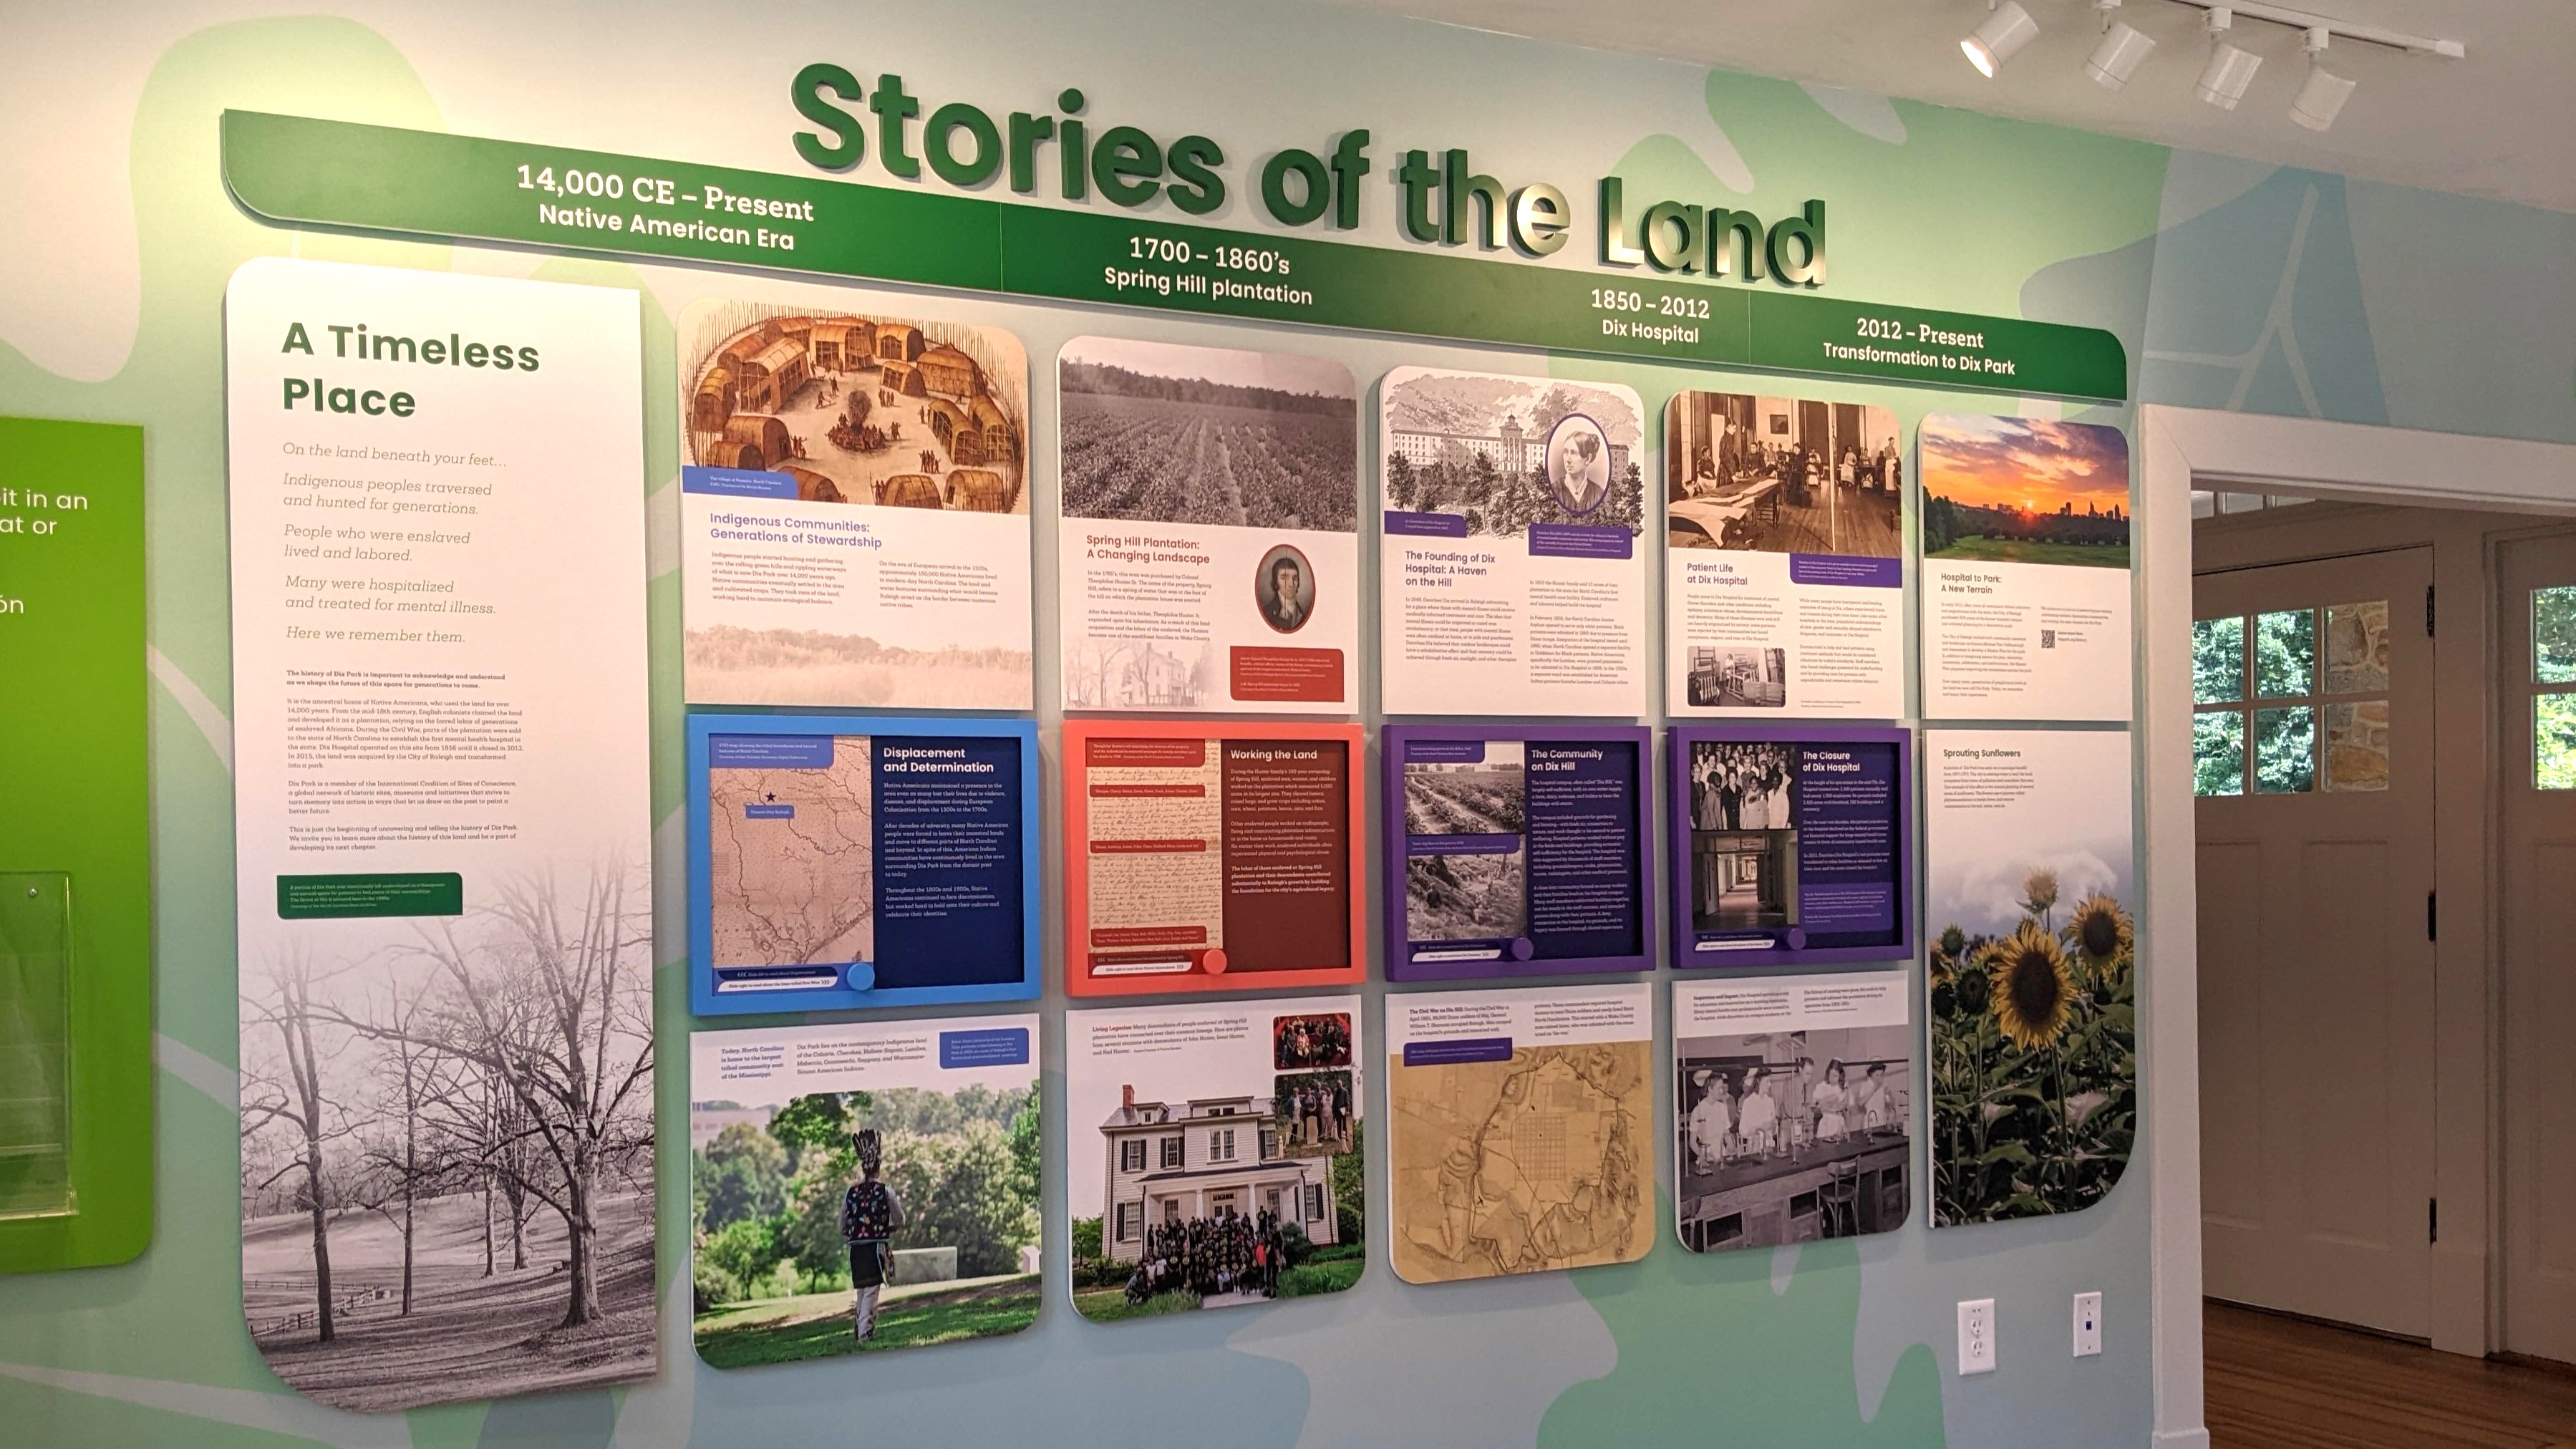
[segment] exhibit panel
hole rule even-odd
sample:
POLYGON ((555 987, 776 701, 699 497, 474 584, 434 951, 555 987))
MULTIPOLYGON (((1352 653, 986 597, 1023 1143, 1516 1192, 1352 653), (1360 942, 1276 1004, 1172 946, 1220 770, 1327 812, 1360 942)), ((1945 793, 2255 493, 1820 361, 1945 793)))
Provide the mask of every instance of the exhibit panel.
POLYGON ((1939 1228, 2083 1211, 2105 1202, 2126 1171, 2138 1126, 2136 874, 2132 840, 2131 737, 2124 731, 1926 730, 1926 913, 1932 1225, 1939 1228))
POLYGON ((1887 407, 1804 397, 1682 391, 1670 397, 1664 418, 1667 710, 1677 717, 1897 718, 1905 713, 1903 448, 1895 413, 1887 407))
POLYGON ((1916 893, 1912 731, 1782 724, 1674 728, 1667 733, 1668 816, 1671 823, 1672 964, 1679 969, 1752 968, 1906 958, 1913 952, 1916 893))
POLYGON ((1652 741, 1646 728, 1499 724, 1455 727, 1387 725, 1379 738, 1384 767, 1386 973, 1389 980, 1439 980, 1651 969, 1647 773, 1652 741))
POLYGON ((1648 516, 1642 403, 1628 387, 1407 366, 1378 382, 1378 490, 1380 498, 1380 704, 1388 714, 1636 716, 1648 711, 1645 557, 1638 544, 1648 516))
POLYGON ((1026 710, 1032 703, 1029 359, 1019 339, 1003 329, 900 313, 914 298, 774 286, 754 296, 699 296, 676 323, 686 697, 693 704, 1026 710))
POLYGON ((1065 709, 1349 714, 1356 712, 1359 640, 1357 387, 1348 369, 1329 358, 1084 336, 1067 344, 1058 361, 1062 672, 1065 709))
POLYGON ((282 1379, 324 1404, 368 1411, 645 1379, 655 1375, 652 900, 639 314, 631 291, 269 258, 236 271, 226 296, 240 1057, 242 1309, 261 1354, 282 1379))
POLYGON ((1413 993, 1387 996, 1391 1262, 1406 1283, 1431 1284, 1631 1262, 1646 1256, 1656 1237, 1653 1184, 1652 993, 1646 982, 1578 986, 1413 993))
POLYGON ((1200 725, 1177 722, 1067 720, 1063 730, 1066 991, 1075 997, 1356 984, 1365 974, 1363 737, 1357 725, 1249 723, 1219 736, 1200 725))
POLYGON ((1899 970, 1730 981, 1677 981, 1672 985, 1675 1199, 1681 1242, 1694 1253, 1781 1246, 1896 1231, 1911 1212, 1913 1101, 1920 1089, 1908 972, 1899 970))
POLYGON ((153 1236, 154 1132, 152 993, 153 873, 148 731, 145 435, 139 427, 0 416, 0 746, 0 1132, 0 1274, 122 1263, 142 1253, 153 1236))
POLYGON ((2131 712, 2130 473, 2128 439, 2118 427, 2041 418, 1944 414, 1927 418, 1919 429, 1922 535, 1921 659, 1924 716, 1940 719, 2127 722, 2131 712))
POLYGON ((1039 1020, 1034 1014, 977 1016, 699 1032, 690 1039, 691 1333, 699 1359, 712 1368, 735 1369, 937 1345, 1020 1332, 1035 1322, 1043 1296, 1039 1020))
POLYGON ((1311 996, 1068 1012, 1066 1023, 1067 1199, 1074 1308, 1087 1321, 1106 1323, 1208 1309, 1261 1307, 1283 1300, 1346 1292, 1366 1269, 1362 1001, 1357 996, 1311 996))
POLYGON ((699 713, 687 719, 690 985, 692 1009, 698 1016, 1032 998, 1039 993, 1039 809, 1035 726, 1022 721, 816 714, 699 713))

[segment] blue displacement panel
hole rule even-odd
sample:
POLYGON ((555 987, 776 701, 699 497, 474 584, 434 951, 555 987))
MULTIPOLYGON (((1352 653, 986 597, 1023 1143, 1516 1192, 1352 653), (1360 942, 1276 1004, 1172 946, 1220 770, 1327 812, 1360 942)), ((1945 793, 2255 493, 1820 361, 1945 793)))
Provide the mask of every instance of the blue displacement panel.
POLYGON ((1040 992, 1038 799, 1035 726, 1028 721, 846 715, 693 713, 686 718, 689 981, 692 1014, 714 1016, 1032 999, 1040 992))

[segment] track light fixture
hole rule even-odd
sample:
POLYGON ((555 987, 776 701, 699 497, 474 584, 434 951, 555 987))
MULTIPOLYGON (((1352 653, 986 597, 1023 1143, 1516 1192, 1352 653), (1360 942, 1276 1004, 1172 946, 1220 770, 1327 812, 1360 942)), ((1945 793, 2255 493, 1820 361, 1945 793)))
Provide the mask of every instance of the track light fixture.
POLYGON ((2208 11, 2204 28, 2212 41, 2212 53, 2196 84, 2196 93, 2200 99, 2223 110, 2233 110, 2248 89, 2261 63, 2261 58, 2222 39, 2232 28, 2233 12, 2229 7, 2215 7, 2208 11))
MULTIPOLYGON (((2234 110, 2250 88, 2263 58, 2227 40, 2238 18, 2301 29, 2309 65, 2289 114, 2298 125, 2321 132, 2331 128, 2358 82, 2325 69, 2320 60, 2333 38, 2446 59, 2466 58, 2464 43, 2346 21, 2261 0, 2170 0, 2205 11, 2203 30, 2210 40, 2210 54, 2194 86, 2200 100, 2224 110, 2234 110)), ((2156 40, 2115 17, 2123 0, 2091 0, 2101 20, 2102 36, 2085 62, 2085 74, 2108 90, 2122 89, 2156 47, 2156 40)), ((2040 29, 2020 0, 1987 0, 1988 18, 1960 42, 1961 51, 1982 76, 1995 78, 2002 65, 2037 36, 2040 29)))
POLYGON ((1989 0, 1990 13, 1986 21, 1960 43, 1961 50, 1982 76, 1992 79, 2002 65, 2038 34, 2038 27, 2025 8, 2015 0, 1989 0))
POLYGON ((2326 71, 2318 62, 2328 45, 2330 32, 2325 26, 2308 28, 2303 49, 2311 62, 2308 74, 2291 108, 2291 120, 2308 129, 2321 132, 2331 128, 2341 109, 2357 85, 2356 81, 2326 71))
POLYGON ((2102 13, 2104 34, 2085 64, 2086 73, 2099 84, 2112 91, 2122 88, 2157 43, 2127 23, 2111 19, 2121 0, 2095 0, 2095 8, 2102 13))

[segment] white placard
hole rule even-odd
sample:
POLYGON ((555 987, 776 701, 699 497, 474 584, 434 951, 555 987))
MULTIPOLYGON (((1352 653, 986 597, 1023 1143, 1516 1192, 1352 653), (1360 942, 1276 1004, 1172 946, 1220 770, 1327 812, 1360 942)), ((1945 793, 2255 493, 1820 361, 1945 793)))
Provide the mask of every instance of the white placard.
POLYGON ((1061 518, 1059 538, 1064 705, 1070 710, 1348 714, 1355 711, 1358 643, 1357 394, 1348 369, 1328 359, 1083 336, 1067 344, 1058 361, 1061 518))
POLYGON ((1406 367, 1390 371, 1379 387, 1381 704, 1388 713, 1434 715, 1528 714, 1635 717, 1647 709, 1642 405, 1633 390, 1619 385, 1406 367))
POLYGON ((1514 1046, 1567 1046, 1648 1040, 1652 1033, 1650 994, 1644 982, 1624 982, 1594 986, 1523 988, 1409 993, 1387 997, 1387 1029, 1390 1055, 1400 1059, 1411 1043, 1506 1038, 1514 1046))
POLYGON ((244 1183, 244 1307, 261 1352, 288 1383, 335 1407, 375 1410, 637 1380, 654 1374, 651 863, 640 316, 632 291, 263 258, 234 273, 226 313, 244 1183), (412 1183, 517 1177, 529 1269, 483 1275, 479 1234, 436 1212, 407 1254, 399 1224, 360 1212, 312 1213, 310 1202, 386 1190, 389 1151, 412 1183), (414 1346, 388 1354, 372 1322, 400 1305, 368 1287, 400 1282, 407 1266, 441 1285, 436 1314, 402 1330, 414 1346), (443 1119, 434 1101, 489 1104, 443 1119), (549 1151, 516 1150, 541 1129, 549 1151))
POLYGON ((1684 980, 1673 983, 1674 1035, 1676 1039, 1844 1028, 1903 1026, 1911 1019, 1907 973, 1901 970, 1774 977, 1720 981, 1684 980))

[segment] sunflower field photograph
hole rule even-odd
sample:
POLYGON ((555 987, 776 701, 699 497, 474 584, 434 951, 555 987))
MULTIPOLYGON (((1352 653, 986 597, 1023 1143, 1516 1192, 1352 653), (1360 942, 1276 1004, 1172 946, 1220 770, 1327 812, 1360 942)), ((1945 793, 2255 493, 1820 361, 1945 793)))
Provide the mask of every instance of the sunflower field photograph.
POLYGON ((1931 731, 1927 742, 1927 849, 1930 935, 1926 975, 1934 1224, 1941 1227, 2081 1211, 2106 1198, 2127 1168, 2137 1125, 2135 890, 2129 790, 2100 788, 2103 781, 2130 779, 2130 739, 2124 732, 1931 731))

